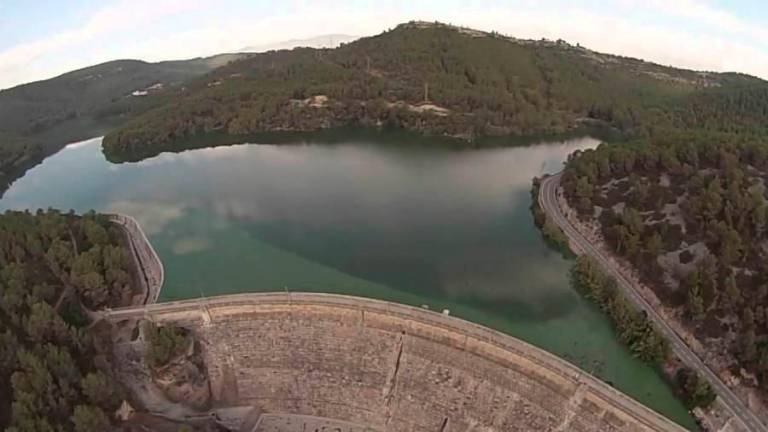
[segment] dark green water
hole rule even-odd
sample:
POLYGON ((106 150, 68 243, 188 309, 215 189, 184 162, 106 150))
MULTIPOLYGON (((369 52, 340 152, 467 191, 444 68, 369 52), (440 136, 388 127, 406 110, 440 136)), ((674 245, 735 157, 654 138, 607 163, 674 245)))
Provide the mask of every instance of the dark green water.
POLYGON ((166 282, 160 299, 167 300, 248 291, 320 291, 366 296, 431 307, 503 331, 565 358, 685 426, 693 427, 693 420, 656 372, 633 358, 617 341, 605 316, 570 288, 567 279, 569 263, 545 245, 531 220, 529 191, 532 177, 558 170, 569 152, 598 145, 589 138, 509 148, 461 149, 393 140, 389 135, 383 144, 372 138, 354 138, 334 144, 244 145, 166 154, 135 164, 110 165, 102 156, 98 139, 68 147, 28 173, 11 187, 0 203, 2 209, 49 207, 131 213, 142 223, 166 266, 166 282))

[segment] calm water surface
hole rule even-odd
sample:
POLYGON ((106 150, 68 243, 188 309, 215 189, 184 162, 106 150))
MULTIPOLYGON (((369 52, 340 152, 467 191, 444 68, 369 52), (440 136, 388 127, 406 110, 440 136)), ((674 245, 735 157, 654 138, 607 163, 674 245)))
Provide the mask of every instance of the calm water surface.
POLYGON ((375 139, 350 138, 347 142, 332 144, 254 145, 212 148, 159 156, 139 163, 114 165, 103 159, 99 138, 69 146, 17 181, 0 202, 0 209, 50 207, 125 212, 139 219, 164 262, 167 277, 160 300, 167 300, 250 291, 322 291, 372 297, 451 311, 455 315, 506 332, 565 358, 685 426, 693 427, 693 420, 656 372, 634 359, 617 341, 605 316, 570 288, 567 277, 569 263, 545 245, 531 220, 529 191, 532 177, 559 170, 568 153, 599 144, 591 138, 543 143, 522 147, 474 150, 410 143, 377 143, 375 139))

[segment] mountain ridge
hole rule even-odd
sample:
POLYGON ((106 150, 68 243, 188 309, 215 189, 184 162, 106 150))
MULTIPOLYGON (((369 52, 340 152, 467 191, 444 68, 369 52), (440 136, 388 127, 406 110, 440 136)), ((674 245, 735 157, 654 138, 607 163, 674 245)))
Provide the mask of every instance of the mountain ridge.
POLYGON ((0 91, 0 189, 4 190, 9 184, 29 169, 70 142, 104 134, 130 117, 148 109, 160 101, 154 98, 136 97, 152 86, 174 87, 236 59, 248 57, 244 52, 184 60, 166 61, 153 63, 129 59, 114 60, 65 73, 49 79, 23 84, 0 91))
POLYGON ((371 127, 400 127, 428 135, 452 136, 471 140, 479 137, 563 133, 589 123, 599 123, 615 129, 627 136, 642 137, 681 130, 700 131, 704 121, 712 133, 768 133, 761 123, 768 118, 762 109, 751 113, 749 106, 768 106, 764 93, 768 82, 744 74, 701 72, 664 66, 636 59, 598 53, 563 41, 525 40, 437 23, 411 22, 386 32, 331 49, 300 48, 259 54, 231 63, 187 84, 187 92, 170 95, 167 102, 105 136, 104 151, 112 161, 143 159, 163 151, 185 150, 184 139, 216 131, 234 136, 276 131, 309 131, 348 125, 371 127), (731 124, 736 112, 749 122, 737 131, 731 124), (715 109, 704 118, 699 114, 715 109))

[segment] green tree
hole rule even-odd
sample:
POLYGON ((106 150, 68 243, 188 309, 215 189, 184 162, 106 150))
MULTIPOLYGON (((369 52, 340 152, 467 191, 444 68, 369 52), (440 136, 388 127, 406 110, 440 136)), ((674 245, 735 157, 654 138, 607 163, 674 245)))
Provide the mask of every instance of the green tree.
POLYGON ((109 242, 109 238, 106 229, 99 224, 95 221, 90 219, 84 219, 84 229, 86 236, 87 240, 92 244, 101 246, 105 245, 109 242))
POLYGON ((50 305, 43 302, 39 302, 32 305, 30 313, 24 323, 24 327, 26 334, 32 341, 39 342, 54 342, 58 344, 66 344, 71 341, 71 335, 69 327, 50 305))
POLYGON ((576 196, 578 199, 579 207, 583 210, 591 210, 592 206, 592 198, 594 193, 592 184, 590 182, 588 177, 584 176, 577 179, 576 186, 576 196))
POLYGON ((100 408, 89 405, 79 405, 75 407, 72 417, 75 432, 105 432, 110 426, 109 420, 105 413, 100 408))
POLYGON ((768 207, 764 198, 762 189, 753 189, 750 196, 751 198, 751 212, 750 217, 755 236, 761 239, 765 232, 766 222, 768 222, 768 207))
POLYGON ((714 221, 722 209, 723 203, 722 195, 723 193, 719 180, 713 179, 709 184, 700 198, 701 200, 701 211, 705 221, 710 222, 714 221))
POLYGON ((664 245, 661 236, 658 232, 654 232, 649 236, 647 237, 645 250, 654 261, 662 254, 664 245))
POLYGON ((190 341, 187 336, 187 331, 181 327, 171 326, 164 326, 160 327, 149 321, 145 321, 142 328, 144 336, 148 343, 146 354, 146 359, 148 364, 153 367, 160 367, 165 365, 171 360, 185 351, 189 346, 190 341))
POLYGON ((693 320, 698 322, 703 320, 705 316, 705 312, 704 302, 701 291, 701 276, 699 271, 695 270, 689 273, 684 280, 684 284, 687 288, 688 298, 687 302, 689 314, 693 320))
POLYGON ((109 295, 104 278, 100 272, 90 272, 78 276, 77 281, 80 288, 80 292, 88 305, 95 307, 100 307, 106 304, 109 295))
POLYGON ((743 244, 740 236, 736 230, 722 224, 718 226, 719 244, 719 259, 724 266, 730 266, 737 262, 742 257, 743 244))
POLYGON ((107 375, 100 371, 96 371, 87 374, 80 383, 83 394, 89 403, 105 410, 113 411, 117 409, 121 399, 118 392, 113 385, 113 381, 107 375))
POLYGON ((699 376, 696 372, 688 368, 681 368, 677 374, 677 381, 685 396, 686 405, 691 409, 697 407, 701 407, 705 408, 711 405, 716 398, 716 395, 707 381, 699 376))
POLYGON ((731 272, 726 278, 724 283, 725 287, 725 292, 728 304, 732 310, 737 310, 737 309, 741 302, 741 291, 737 283, 735 273, 731 272))

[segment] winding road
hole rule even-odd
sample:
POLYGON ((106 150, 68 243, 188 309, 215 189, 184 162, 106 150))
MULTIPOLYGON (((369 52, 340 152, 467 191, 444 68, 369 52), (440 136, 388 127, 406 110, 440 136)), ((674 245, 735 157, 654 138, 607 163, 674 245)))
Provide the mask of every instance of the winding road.
POLYGON ((564 215, 558 203, 557 196, 562 172, 544 178, 541 183, 538 199, 540 207, 544 210, 548 217, 562 229, 569 239, 571 248, 577 254, 586 253, 602 266, 608 273, 616 279, 620 288, 628 299, 637 307, 646 312, 648 317, 655 323, 657 329, 665 337, 673 351, 684 363, 707 379, 723 404, 738 418, 749 431, 768 431, 768 429, 734 392, 687 346, 681 337, 675 332, 646 300, 638 293, 633 284, 618 271, 612 262, 583 235, 572 224, 564 215))

